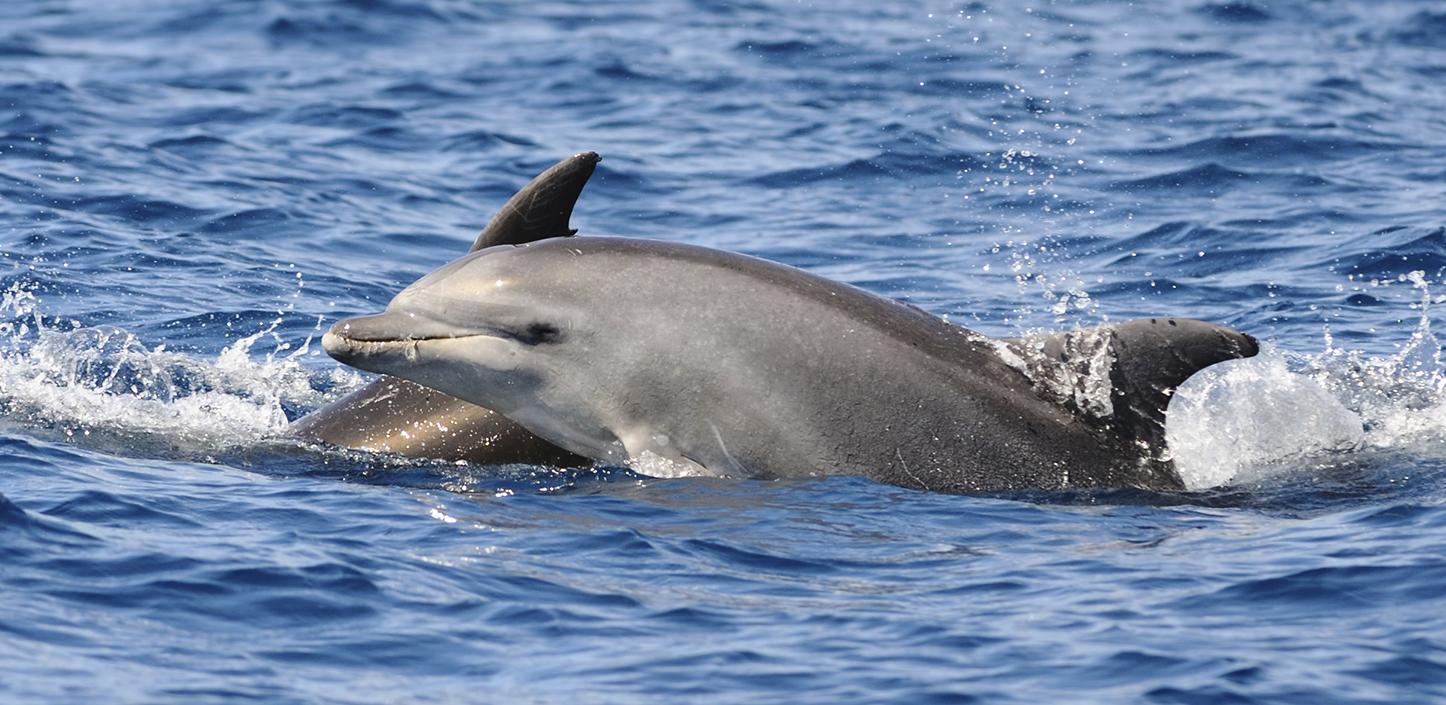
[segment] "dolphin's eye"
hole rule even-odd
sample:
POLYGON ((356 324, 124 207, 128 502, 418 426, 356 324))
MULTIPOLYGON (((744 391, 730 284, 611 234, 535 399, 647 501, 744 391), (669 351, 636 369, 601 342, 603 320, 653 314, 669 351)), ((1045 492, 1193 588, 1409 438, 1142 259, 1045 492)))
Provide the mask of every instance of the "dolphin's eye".
POLYGON ((533 345, 558 342, 561 338, 561 332, 557 326, 547 322, 535 322, 530 324, 518 335, 518 339, 525 344, 533 345))

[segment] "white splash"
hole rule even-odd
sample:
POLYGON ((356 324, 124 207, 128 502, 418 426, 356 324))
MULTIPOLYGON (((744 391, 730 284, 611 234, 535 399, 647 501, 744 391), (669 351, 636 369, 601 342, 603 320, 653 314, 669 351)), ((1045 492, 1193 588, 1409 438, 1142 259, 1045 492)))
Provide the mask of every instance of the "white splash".
POLYGON ((640 474, 657 478, 675 478, 697 476, 708 476, 712 474, 695 463, 683 460, 677 460, 663 456, 651 450, 645 450, 628 460, 627 464, 632 469, 640 474))
POLYGON ((1066 332, 1063 336, 1049 333, 1037 333, 1021 338, 1017 348, 1004 341, 989 341, 993 348, 1005 363, 1024 373, 1033 383, 1037 390, 1050 399, 1094 418, 1107 420, 1114 412, 1110 374, 1116 361, 1111 345, 1111 335, 1105 327, 1066 332), (1047 350, 1046 339, 1058 339, 1058 350, 1052 355, 1047 350))
POLYGON ((73 322, 53 322, 42 316, 40 300, 28 289, 16 286, 0 294, 0 410, 8 423, 54 430, 72 438, 101 434, 110 437, 161 440, 179 450, 204 451, 249 445, 280 434, 288 424, 282 403, 312 407, 359 384, 359 376, 340 368, 328 373, 311 372, 301 365, 301 357, 310 352, 310 338, 295 347, 275 334, 282 318, 272 321, 269 326, 224 348, 213 361, 168 351, 163 343, 151 347, 126 330, 112 327, 85 328, 73 322), (275 343, 266 354, 253 358, 253 349, 268 336, 275 343))
POLYGON ((1314 378, 1291 370, 1283 353, 1268 348, 1255 358, 1222 363, 1197 374, 1178 389, 1169 407, 1166 426, 1166 442, 1178 473, 1189 489, 1201 489, 1236 482, 1246 482, 1270 474, 1271 470, 1311 456, 1352 450, 1364 444, 1365 434, 1361 417, 1348 409, 1314 378))
POLYGON ((1440 342, 1431 329, 1429 288, 1422 272, 1412 272, 1402 278, 1422 292, 1417 327, 1395 355, 1375 357, 1336 348, 1327 330, 1327 349, 1316 355, 1293 355, 1269 348, 1255 358, 1224 363, 1200 372, 1181 386, 1170 405, 1166 428, 1167 444, 1187 487, 1197 489, 1256 480, 1310 462, 1329 462, 1342 454, 1364 449, 1403 449, 1439 457, 1446 454, 1446 375, 1440 342))

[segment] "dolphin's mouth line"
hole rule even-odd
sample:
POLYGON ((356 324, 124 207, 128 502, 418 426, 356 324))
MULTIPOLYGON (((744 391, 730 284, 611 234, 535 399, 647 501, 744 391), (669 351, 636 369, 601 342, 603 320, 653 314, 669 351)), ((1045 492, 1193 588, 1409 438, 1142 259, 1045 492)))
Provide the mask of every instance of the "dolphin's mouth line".
POLYGON ((398 338, 376 338, 356 337, 349 335, 344 331, 331 331, 330 334, 351 345, 358 346, 374 346, 381 347, 400 344, 413 344, 422 342, 448 340, 462 340, 474 338, 487 337, 503 339, 515 339, 519 337, 501 329, 496 331, 479 331, 450 335, 431 335, 409 336, 398 338))
POLYGON ((323 338, 323 346, 346 346, 358 350, 376 351, 400 344, 408 344, 414 348, 422 342, 492 338, 529 346, 559 342, 564 338, 565 326, 506 307, 500 312, 506 315, 480 315, 481 311, 450 312, 445 305, 436 310, 417 310, 415 306, 398 306, 395 301, 383 313, 343 319, 335 323, 323 338))
POLYGON ((400 357, 410 362, 417 362, 421 343, 451 340, 465 340, 479 338, 507 339, 506 337, 479 332, 470 332, 466 334, 373 339, 369 340, 364 337, 352 337, 344 332, 333 330, 327 332, 322 339, 322 345, 328 355, 344 363, 376 372, 385 371, 372 368, 366 361, 375 359, 400 357))

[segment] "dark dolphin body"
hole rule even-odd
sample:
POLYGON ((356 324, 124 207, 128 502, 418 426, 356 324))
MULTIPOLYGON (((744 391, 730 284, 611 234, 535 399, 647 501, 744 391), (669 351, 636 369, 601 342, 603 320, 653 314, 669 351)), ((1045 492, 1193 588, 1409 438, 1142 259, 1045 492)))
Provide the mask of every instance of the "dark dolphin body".
MULTIPOLYGON (((587 465, 590 461, 543 441, 513 421, 490 410, 404 379, 384 376, 294 422, 290 431, 300 438, 363 450, 392 452, 407 456, 467 461, 484 464, 523 464, 561 466, 587 465)), ((514 195, 489 222, 468 252, 498 245, 518 245, 546 238, 563 237, 575 234, 568 224, 576 201, 599 161, 598 154, 590 152, 568 157, 540 174, 514 195)))
POLYGON ((766 477, 854 473, 901 486, 952 492, 1093 487, 1183 488, 1164 446, 1164 414, 1175 387, 1203 367, 1259 352, 1252 337, 1207 322, 1160 318, 1020 340, 998 341, 950 324, 921 310, 784 265, 704 247, 634 238, 543 239, 526 245, 472 253, 439 269, 398 294, 382 314, 340 321, 322 338, 326 351, 341 362, 371 371, 401 376, 499 411, 555 446, 601 462, 627 463, 650 475, 682 473, 766 477))

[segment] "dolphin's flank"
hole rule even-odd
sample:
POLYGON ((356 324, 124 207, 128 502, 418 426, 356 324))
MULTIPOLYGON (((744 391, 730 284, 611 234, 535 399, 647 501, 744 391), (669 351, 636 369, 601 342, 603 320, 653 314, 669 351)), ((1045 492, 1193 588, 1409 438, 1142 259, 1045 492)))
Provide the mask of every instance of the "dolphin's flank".
POLYGON ((570 230, 515 246, 483 248, 445 266, 399 293, 383 314, 338 322, 323 341, 328 353, 352 366, 413 381, 504 416, 544 443, 596 462, 629 464, 643 472, 769 477, 855 473, 902 486, 952 492, 1071 487, 1135 487, 1169 490, 1183 487, 1164 448, 1164 415, 1175 386, 1205 366, 1258 353, 1254 338, 1221 326, 1185 319, 1159 318, 1021 340, 995 341, 909 306, 781 264, 697 246, 640 239, 569 237, 570 230))

